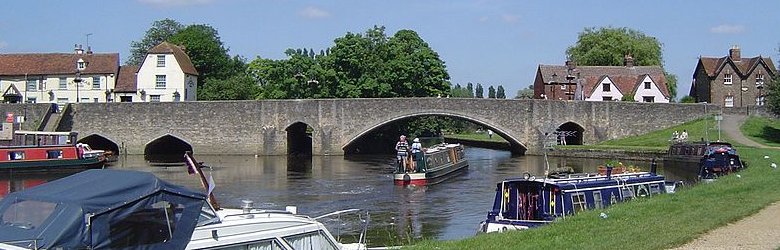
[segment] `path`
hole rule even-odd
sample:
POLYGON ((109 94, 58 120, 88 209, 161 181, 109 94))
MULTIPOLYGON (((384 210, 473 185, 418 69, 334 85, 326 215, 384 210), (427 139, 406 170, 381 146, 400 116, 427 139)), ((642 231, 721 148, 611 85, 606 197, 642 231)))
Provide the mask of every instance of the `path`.
MULTIPOLYGON (((733 223, 727 225, 713 230, 686 244, 676 249, 775 249, 780 248, 780 217, 780 202, 776 202, 766 207, 757 213, 733 223)), ((725 133, 735 142, 753 147, 766 148, 767 146, 757 143, 749 139, 742 134, 739 128, 746 118, 746 116, 736 115, 725 115, 721 125, 721 131, 725 133)))

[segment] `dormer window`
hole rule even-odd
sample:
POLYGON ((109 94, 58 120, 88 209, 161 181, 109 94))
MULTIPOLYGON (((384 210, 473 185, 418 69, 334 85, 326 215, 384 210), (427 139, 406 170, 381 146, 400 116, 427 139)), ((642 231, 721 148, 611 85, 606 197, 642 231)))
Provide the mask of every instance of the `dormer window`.
POLYGON ((80 58, 77 62, 77 69, 80 70, 84 70, 86 67, 86 62, 84 60, 80 58))
POLYGON ((732 84, 732 74, 728 73, 727 72, 724 76, 724 84, 728 85, 732 84))
POLYGON ((603 92, 609 92, 611 91, 610 88, 611 85, 608 83, 603 83, 602 86, 603 92))
POLYGON ((165 67, 166 59, 165 60, 165 55, 157 55, 157 67, 165 67))
POLYGON ((644 89, 651 89, 651 82, 644 82, 644 89))

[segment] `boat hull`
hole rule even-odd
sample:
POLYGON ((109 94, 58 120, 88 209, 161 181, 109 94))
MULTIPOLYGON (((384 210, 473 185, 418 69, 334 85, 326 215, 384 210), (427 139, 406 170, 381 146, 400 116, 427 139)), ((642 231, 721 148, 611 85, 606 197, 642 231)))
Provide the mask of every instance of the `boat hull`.
POLYGON ((448 164, 437 168, 429 169, 422 173, 394 173, 394 183, 398 185, 423 185, 434 184, 444 179, 444 178, 452 175, 463 170, 467 169, 469 163, 465 160, 463 160, 452 164, 448 164))
POLYGON ((105 160, 95 157, 91 158, 77 159, 63 159, 41 160, 32 160, 22 161, 4 162, 0 163, 0 170, 40 170, 63 169, 86 168, 84 169, 101 168, 104 166, 105 160))

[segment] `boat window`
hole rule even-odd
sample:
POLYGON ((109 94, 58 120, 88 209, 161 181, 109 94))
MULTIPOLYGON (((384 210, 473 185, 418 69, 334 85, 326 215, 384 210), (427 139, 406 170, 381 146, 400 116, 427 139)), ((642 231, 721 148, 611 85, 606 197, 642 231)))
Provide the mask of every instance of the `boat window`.
POLYGON ((24 160, 25 158, 25 153, 22 151, 11 151, 13 152, 9 152, 9 160, 24 160))
POLYGON ((62 150, 47 150, 47 159, 53 159, 62 158, 62 150))
POLYGON ((585 193, 575 193, 571 195, 573 208, 575 213, 586 209, 585 193))
POLYGON ((284 249, 279 242, 273 239, 264 240, 247 243, 225 247, 215 248, 211 248, 209 249, 230 250, 284 250, 284 249))
POLYGON ((634 198, 634 193, 633 186, 629 187, 623 187, 621 188, 622 200, 626 200, 634 198))
POLYGON ((220 221, 219 217, 216 214, 216 213, 209 204, 208 202, 204 202, 203 206, 202 206, 200 215, 198 221, 197 226, 202 226, 212 224, 220 221))
POLYGON ((645 197, 649 196, 648 185, 644 184, 639 184, 641 185, 636 186, 636 196, 639 197, 645 197))
POLYGON ((317 230, 319 231, 284 237, 283 239, 291 246, 296 250, 337 250, 338 248, 326 235, 322 230, 317 230))
POLYGON ((594 203, 593 207, 597 209, 601 209, 602 207, 602 201, 601 192, 599 191, 593 191, 593 195, 594 203))
POLYGON ((47 202, 30 200, 20 200, 10 205, 2 212, 2 216, 0 219, 0 224, 4 225, 8 225, 24 229, 34 229, 40 226, 53 212, 56 207, 56 203, 47 202))
POLYGON ((184 210, 184 206, 180 204, 174 204, 164 200, 153 203, 134 211, 125 217, 112 219, 109 223, 110 233, 109 238, 111 243, 109 249, 134 247, 165 242, 171 239, 176 229, 175 227, 184 210))
POLYGON ((650 184, 650 193, 651 195, 663 193, 662 192, 659 184, 650 184))

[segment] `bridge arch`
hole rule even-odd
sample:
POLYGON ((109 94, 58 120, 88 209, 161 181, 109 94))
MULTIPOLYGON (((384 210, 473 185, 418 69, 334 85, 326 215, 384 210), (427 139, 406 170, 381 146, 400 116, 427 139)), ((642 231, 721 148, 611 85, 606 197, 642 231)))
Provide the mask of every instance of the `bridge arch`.
POLYGON ((182 162, 184 153, 187 151, 193 151, 192 145, 186 141, 178 137, 171 134, 166 134, 152 140, 145 145, 144 150, 145 159, 151 162, 161 163, 176 162, 182 162))
POLYGON ((120 148, 118 144, 114 141, 102 135, 96 133, 82 138, 78 140, 79 143, 83 143, 88 144, 91 148, 95 149, 104 150, 107 152, 109 151, 113 152, 113 155, 120 155, 120 148))
POLYGON ((573 145, 583 145, 584 132, 584 128, 580 125, 574 122, 570 121, 564 123, 557 127, 556 131, 560 134, 557 140, 558 144, 573 145))
POLYGON ((312 155, 312 134, 314 131, 312 127, 306 123, 298 121, 288 125, 285 129, 287 136, 287 155, 312 155))
POLYGON ((371 125, 359 130, 360 132, 351 137, 341 146, 342 150, 347 151, 348 148, 362 137, 386 125, 397 122, 401 120, 417 117, 426 116, 443 116, 456 118, 471 122, 492 130, 496 135, 501 137, 508 141, 510 145, 510 150, 514 153, 523 154, 528 148, 525 143, 522 142, 512 134, 516 134, 502 126, 488 122, 484 119, 463 114, 456 113, 448 111, 432 110, 434 111, 427 111, 411 113, 399 114, 371 125))

